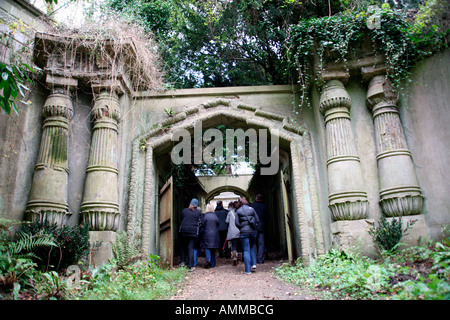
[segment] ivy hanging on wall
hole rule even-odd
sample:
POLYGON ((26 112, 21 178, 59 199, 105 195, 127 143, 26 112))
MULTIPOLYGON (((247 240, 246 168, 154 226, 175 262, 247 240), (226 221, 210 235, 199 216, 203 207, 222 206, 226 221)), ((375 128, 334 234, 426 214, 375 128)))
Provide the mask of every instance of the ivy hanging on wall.
POLYGON ((346 62, 357 57, 354 52, 365 40, 371 39, 374 53, 384 55, 386 60, 387 72, 397 88, 401 81, 407 77, 409 68, 416 63, 447 46, 446 39, 450 30, 441 28, 435 25, 430 28, 419 27, 401 11, 393 10, 387 5, 383 5, 379 11, 379 26, 375 28, 369 28, 370 12, 354 12, 346 11, 334 16, 302 20, 291 29, 289 59, 291 65, 297 69, 299 76, 299 82, 303 92, 301 106, 305 100, 306 92, 310 84, 319 79, 313 72, 314 60, 320 68, 325 62, 346 62))

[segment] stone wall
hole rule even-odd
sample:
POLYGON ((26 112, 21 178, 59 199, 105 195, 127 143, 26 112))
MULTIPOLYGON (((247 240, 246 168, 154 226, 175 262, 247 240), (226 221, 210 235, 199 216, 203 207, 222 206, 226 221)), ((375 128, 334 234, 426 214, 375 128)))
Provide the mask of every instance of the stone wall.
POLYGON ((450 168, 449 164, 450 154, 450 89, 450 49, 426 60, 412 69, 411 82, 405 81, 406 89, 400 100, 400 114, 408 145, 414 157, 414 163, 418 179, 424 195, 424 211, 431 238, 436 239, 440 237, 442 233, 441 227, 450 224, 450 168))
MULTIPOLYGON (((23 219, 31 185, 30 169, 34 166, 37 156, 41 132, 41 108, 45 99, 41 86, 36 82, 31 87, 32 94, 27 94, 24 100, 28 100, 32 102, 30 106, 18 104, 20 116, 14 114, 6 115, 2 110, 0 114, 0 136, 2 140, 0 147, 0 179, 2 183, 0 195, 0 216, 10 219, 23 219)), ((48 19, 43 18, 43 13, 24 0, 5 0, 0 2, 0 61, 7 63, 17 63, 24 62, 30 64, 33 50, 34 35, 36 31, 44 31, 47 27, 48 19)))
MULTIPOLYGON (((163 134, 174 126, 184 127, 197 118, 221 124, 221 117, 230 124, 266 127, 283 137, 281 148, 289 154, 293 192, 296 253, 306 258, 323 251, 333 245, 348 247, 361 246, 366 253, 372 250, 367 228, 383 214, 391 217, 401 213, 418 220, 407 241, 414 246, 419 237, 440 238, 442 226, 450 223, 450 172, 447 161, 450 157, 449 104, 450 49, 428 59, 413 69, 410 79, 399 94, 392 94, 389 83, 380 72, 357 64, 358 73, 329 73, 323 87, 312 87, 307 98, 310 104, 298 110, 299 88, 290 85, 172 90, 161 92, 137 92, 123 84, 126 75, 120 75, 118 85, 112 84, 107 77, 96 83, 89 80, 93 75, 89 73, 77 73, 77 77, 67 77, 74 64, 45 69, 46 74, 32 85, 31 106, 21 108, 20 116, 1 115, 0 177, 4 183, 0 187, 0 216, 10 219, 24 220, 26 213, 54 211, 64 208, 59 214, 67 215, 65 223, 72 225, 85 221, 93 224, 94 229, 109 232, 108 237, 113 239, 112 231, 125 230, 145 234, 147 250, 152 231, 147 220, 156 210, 155 193, 159 179, 155 166, 157 154, 166 154, 171 148, 170 134, 163 134), (62 133, 57 155, 45 146, 53 131, 62 133), (55 199, 47 199, 40 192, 45 189, 55 199), (67 156, 67 161, 59 162, 61 155, 67 156), (45 205, 53 202, 51 211, 45 205), (176 114, 167 116, 168 109, 176 114), (99 217, 105 218, 101 225, 99 217)), ((59 40, 44 34, 39 37, 41 42, 59 40)), ((51 65, 44 62, 42 68, 51 65)))

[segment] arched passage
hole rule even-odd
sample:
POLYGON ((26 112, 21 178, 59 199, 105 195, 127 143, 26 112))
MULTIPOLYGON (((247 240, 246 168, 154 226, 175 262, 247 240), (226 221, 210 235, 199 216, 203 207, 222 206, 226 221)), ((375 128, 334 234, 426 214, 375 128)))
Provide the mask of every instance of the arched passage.
POLYGON ((232 186, 220 186, 215 189, 211 191, 207 194, 205 200, 207 204, 210 201, 216 196, 222 193, 223 192, 232 192, 236 194, 244 197, 248 199, 250 199, 250 194, 246 191, 238 187, 232 186))
POLYGON ((296 255, 307 261, 312 254, 323 251, 323 236, 317 198, 317 190, 315 190, 315 173, 308 161, 311 161, 311 150, 309 134, 300 132, 299 128, 291 125, 287 118, 271 113, 233 99, 216 99, 188 109, 174 116, 169 117, 157 127, 134 139, 128 208, 127 232, 132 233, 141 232, 142 246, 145 253, 159 254, 159 224, 158 199, 159 189, 157 168, 158 164, 157 158, 168 154, 174 145, 172 137, 176 129, 185 129, 190 132, 194 131, 195 123, 201 122, 204 128, 210 128, 225 123, 234 127, 245 128, 267 129, 270 134, 279 137, 279 148, 286 152, 290 168, 289 173, 291 184, 291 193, 284 196, 290 199, 291 205, 289 215, 289 227, 291 228, 296 255), (139 168, 144 171, 143 177, 138 174, 139 168))

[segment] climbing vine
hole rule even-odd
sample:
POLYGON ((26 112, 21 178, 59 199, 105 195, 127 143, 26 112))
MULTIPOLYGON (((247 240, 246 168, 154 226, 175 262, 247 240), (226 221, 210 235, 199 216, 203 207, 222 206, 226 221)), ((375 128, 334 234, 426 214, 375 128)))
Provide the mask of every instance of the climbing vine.
MULTIPOLYGON (((290 40, 289 61, 299 74, 298 81, 302 88, 303 93, 301 101, 303 105, 309 84, 318 80, 318 76, 326 58, 328 62, 332 61, 344 63, 352 59, 357 59, 356 52, 366 40, 371 40, 374 53, 385 55, 388 74, 397 87, 407 75, 410 67, 433 53, 447 47, 446 37, 449 33, 447 29, 440 27, 424 28, 423 13, 416 18, 422 24, 419 29, 415 21, 399 10, 393 10, 386 4, 379 8, 379 24, 376 28, 370 25, 370 19, 374 17, 369 11, 355 12, 346 11, 333 16, 301 20, 297 25, 292 26, 290 40), (318 69, 314 75, 313 69, 314 62, 318 57, 318 69)), ((421 11, 430 14, 426 9, 421 11)))

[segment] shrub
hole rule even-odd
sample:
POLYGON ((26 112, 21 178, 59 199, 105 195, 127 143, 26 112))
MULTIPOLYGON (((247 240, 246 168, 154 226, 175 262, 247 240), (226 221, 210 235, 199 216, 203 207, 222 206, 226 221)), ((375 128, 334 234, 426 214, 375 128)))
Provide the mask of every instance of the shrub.
POLYGON ((22 224, 21 231, 23 233, 33 235, 40 233, 48 234, 53 236, 56 246, 48 248, 44 247, 32 250, 33 254, 38 258, 36 261, 40 267, 46 270, 61 270, 66 268, 71 265, 76 264, 88 255, 90 249, 89 236, 89 228, 87 224, 78 226, 65 226, 59 227, 55 224, 50 224, 46 222, 35 221, 35 222, 26 223, 22 224))
POLYGON ((411 220, 406 226, 404 230, 401 216, 398 219, 393 217, 390 223, 385 216, 382 216, 377 226, 373 226, 369 228, 369 232, 375 245, 380 251, 384 250, 389 251, 395 251, 402 237, 406 235, 406 231, 412 227, 416 220, 411 220))
POLYGON ((381 291, 387 290, 389 279, 391 274, 390 270, 373 262, 367 258, 358 256, 346 251, 329 250, 325 255, 321 256, 309 266, 305 267, 298 265, 295 267, 287 266, 276 269, 276 273, 281 277, 300 286, 306 285, 311 288, 319 289, 329 291, 335 297, 350 297, 360 299, 372 299, 374 295, 381 291))
POLYGON ((41 232, 32 235, 20 232, 14 237, 10 229, 15 224, 19 224, 18 222, 14 222, 3 219, 0 219, 0 291, 8 292, 12 290, 14 299, 18 298, 19 291, 23 288, 31 287, 36 273, 35 267, 37 266, 35 262, 31 258, 38 258, 31 252, 26 252, 40 248, 47 248, 55 245, 52 236, 41 232))

